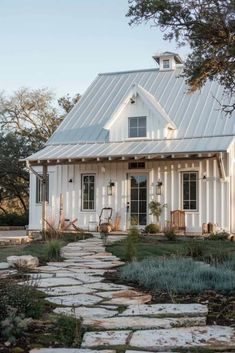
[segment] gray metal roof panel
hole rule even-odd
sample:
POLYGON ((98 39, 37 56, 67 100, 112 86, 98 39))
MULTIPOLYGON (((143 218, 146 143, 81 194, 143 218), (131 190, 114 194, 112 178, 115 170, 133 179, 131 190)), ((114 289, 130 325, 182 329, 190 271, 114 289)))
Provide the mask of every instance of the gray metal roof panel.
POLYGON ((109 132, 103 128, 109 120, 116 108, 127 94, 133 84, 138 84, 151 94, 159 103, 164 109, 178 129, 177 134, 177 138, 191 138, 199 136, 235 134, 235 114, 229 118, 224 115, 218 102, 223 102, 228 99, 224 97, 223 90, 216 82, 209 82, 198 92, 191 94, 187 94, 188 89, 182 76, 182 68, 171 71, 160 71, 156 69, 132 71, 116 73, 100 74, 91 85, 77 104, 67 116, 56 131, 49 140, 46 145, 104 141, 109 141, 109 132))
POLYGON ((107 157, 118 157, 125 156, 129 157, 138 156, 143 156, 151 154, 170 154, 214 152, 222 152, 227 151, 235 136, 222 136, 211 137, 211 136, 199 138, 192 138, 168 140, 145 140, 137 141, 119 142, 97 143, 90 143, 50 145, 26 159, 30 161, 46 160, 65 159, 71 159, 107 157))

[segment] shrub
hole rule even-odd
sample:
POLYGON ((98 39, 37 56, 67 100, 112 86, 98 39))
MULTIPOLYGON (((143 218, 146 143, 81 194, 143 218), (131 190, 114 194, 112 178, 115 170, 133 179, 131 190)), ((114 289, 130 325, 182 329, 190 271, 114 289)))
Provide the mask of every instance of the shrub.
POLYGON ((0 226, 24 226, 28 224, 28 213, 20 214, 14 213, 10 213, 8 214, 1 214, 0 217, 0 226))
POLYGON ((150 214, 156 217, 158 223, 159 221, 159 219, 162 213, 163 209, 167 207, 167 204, 163 204, 163 205, 160 203, 156 201, 151 201, 149 204, 149 208, 151 213, 150 214))
POLYGON ((176 234, 174 230, 172 229, 168 229, 170 230, 165 230, 164 232, 164 236, 170 241, 174 241, 176 238, 176 234))
POLYGON ((0 334, 0 338, 5 340, 13 344, 16 342, 16 339, 22 336, 29 325, 30 319, 26 319, 23 314, 17 314, 17 309, 14 308, 10 306, 6 307, 7 313, 7 317, 3 320, 0 323, 0 329, 1 327, 0 334))
POLYGON ((136 283, 141 286, 156 293, 163 292, 181 294, 201 293, 207 290, 214 290, 223 293, 234 291, 235 287, 235 273, 231 270, 222 266, 214 267, 202 263, 198 263, 189 258, 176 258, 174 259, 168 259, 144 260, 141 262, 133 262, 121 268, 120 273, 121 278, 126 281, 136 283))
POLYGON ((57 329, 56 336, 57 340, 66 347, 79 347, 81 343, 82 329, 82 321, 70 316, 60 315, 57 320, 56 325, 57 329))
POLYGON ((129 230, 127 238, 125 242, 125 259, 128 261, 133 261, 137 256, 137 251, 138 243, 140 235, 139 230, 135 227, 133 227, 129 230))
POLYGON ((228 233, 224 231, 220 231, 222 232, 215 233, 211 233, 207 239, 210 240, 227 240, 229 236, 229 233, 228 233))
POLYGON ((8 316, 8 307, 13 307, 16 311, 16 316, 30 317, 34 319, 38 319, 42 314, 44 310, 44 303, 40 294, 36 291, 34 287, 25 284, 23 285, 18 285, 8 280, 9 281, 4 281, 0 282, 0 321, 5 320, 8 316))
POLYGON ((187 242, 186 241, 185 250, 185 255, 188 256, 195 258, 202 256, 203 252, 203 248, 202 243, 201 243, 196 240, 191 240, 187 242))
POLYGON ((46 256, 47 261, 60 261, 62 260, 61 253, 61 249, 63 245, 63 244, 61 241, 57 240, 50 240, 52 241, 48 241, 45 248, 46 256))
POLYGON ((152 223, 148 225, 145 227, 145 232, 147 233, 154 234, 159 232, 160 230, 160 229, 159 225, 152 223))

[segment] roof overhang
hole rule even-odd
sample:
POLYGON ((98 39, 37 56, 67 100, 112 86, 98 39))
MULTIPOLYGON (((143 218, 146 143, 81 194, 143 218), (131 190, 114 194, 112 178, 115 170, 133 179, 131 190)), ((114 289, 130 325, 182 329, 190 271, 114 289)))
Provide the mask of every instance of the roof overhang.
POLYGON ((62 145, 52 145, 48 146, 26 159, 30 165, 39 165, 46 164, 50 165, 84 163, 94 161, 105 161, 109 162, 116 161, 139 160, 165 160, 214 158, 218 152, 227 152, 231 142, 233 140, 233 136, 220 136, 216 137, 210 137, 187 139, 161 140, 149 140, 117 142, 101 143, 94 143, 62 145))

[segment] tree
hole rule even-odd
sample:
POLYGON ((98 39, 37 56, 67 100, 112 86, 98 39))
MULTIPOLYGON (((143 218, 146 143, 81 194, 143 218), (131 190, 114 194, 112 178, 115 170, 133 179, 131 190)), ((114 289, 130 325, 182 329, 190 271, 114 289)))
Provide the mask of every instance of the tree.
POLYGON ((0 98, 0 125, 5 132, 14 131, 17 135, 22 136, 30 140, 33 150, 37 150, 43 146, 58 126, 66 114, 78 100, 80 96, 79 94, 72 98, 68 95, 59 99, 56 101, 54 93, 47 89, 39 89, 31 90, 27 88, 21 88, 9 97, 5 96, 4 92, 1 93, 0 98))
MULTIPOLYGON (((223 86, 226 93, 233 96, 235 89, 235 0, 172 0, 129 0, 129 10, 127 14, 131 19, 129 24, 139 24, 143 22, 151 21, 164 32, 164 39, 167 40, 175 39, 179 46, 188 44, 192 51, 186 60, 184 73, 191 92, 200 89, 208 79, 217 81, 223 86)), ((222 106, 227 113, 232 112, 235 108, 235 104, 222 106)))
POLYGON ((25 158, 42 147, 55 130, 64 117, 66 112, 78 101, 80 95, 76 95, 73 99, 68 95, 62 97, 57 101, 53 93, 47 89, 43 89, 31 90, 27 88, 22 88, 7 98, 3 92, 0 94, 0 126, 2 131, 0 135, 0 209, 5 213, 12 212, 12 205, 17 201, 23 211, 26 212, 28 208, 29 173, 20 159, 25 158))
POLYGON ((13 133, 9 133, 6 135, 0 134, 0 208, 4 213, 8 213, 9 209, 9 204, 13 204, 12 200, 18 200, 18 202, 21 206, 21 209, 26 213, 28 206, 28 199, 29 177, 28 173, 20 159, 25 158, 33 152, 27 138, 20 136, 18 136, 13 133), (4 208, 3 204, 7 206, 4 208))

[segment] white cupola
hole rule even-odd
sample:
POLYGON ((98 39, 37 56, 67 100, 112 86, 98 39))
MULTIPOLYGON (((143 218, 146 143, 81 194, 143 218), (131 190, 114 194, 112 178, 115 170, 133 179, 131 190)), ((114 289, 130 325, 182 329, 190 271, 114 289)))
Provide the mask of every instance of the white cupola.
POLYGON ((163 53, 158 53, 153 56, 153 59, 158 63, 160 72, 161 71, 165 71, 174 70, 179 66, 181 66, 183 65, 183 61, 180 56, 176 53, 170 52, 165 52, 163 53))

